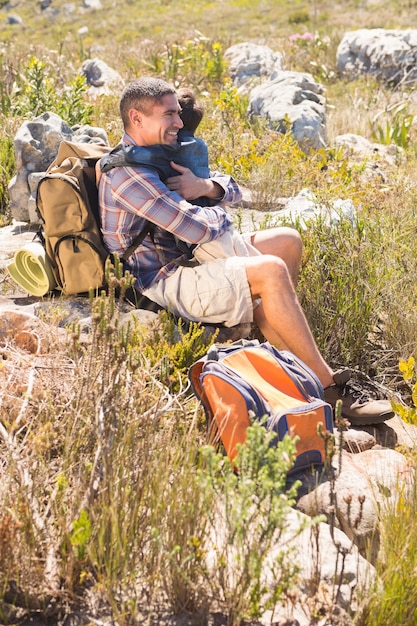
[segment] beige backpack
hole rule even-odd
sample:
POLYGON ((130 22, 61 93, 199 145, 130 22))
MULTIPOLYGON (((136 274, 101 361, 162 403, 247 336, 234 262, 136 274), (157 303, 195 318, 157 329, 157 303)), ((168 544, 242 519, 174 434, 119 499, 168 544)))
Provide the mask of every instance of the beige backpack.
MULTIPOLYGON (((37 210, 42 222, 41 230, 38 234, 45 248, 58 288, 66 295, 85 293, 105 287, 105 261, 110 256, 104 245, 99 225, 98 194, 95 173, 95 165, 99 159, 110 152, 110 147, 95 143, 74 143, 62 140, 55 159, 48 168, 44 177, 40 180, 37 191, 37 210)), ((149 223, 121 258, 124 262, 150 231, 149 223)), ((123 165, 125 161, 119 159, 118 165, 123 165)))

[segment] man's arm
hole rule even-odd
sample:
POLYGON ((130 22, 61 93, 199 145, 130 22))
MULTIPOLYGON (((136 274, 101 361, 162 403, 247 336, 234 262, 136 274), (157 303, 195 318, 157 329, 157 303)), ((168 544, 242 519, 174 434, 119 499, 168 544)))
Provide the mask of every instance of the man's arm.
POLYGON ((117 237, 121 240, 124 234, 132 235, 133 222, 136 222, 134 216, 142 217, 153 223, 158 227, 171 233, 187 243, 203 243, 216 239, 232 226, 233 219, 222 206, 216 205, 209 207, 203 207, 195 205, 183 199, 175 192, 170 192, 165 185, 151 169, 143 168, 134 168, 129 166, 116 168, 102 176, 99 189, 103 232, 109 240, 112 236, 111 233, 118 233, 117 237))
POLYGON ((204 196, 214 200, 229 202, 238 202, 241 198, 241 192, 237 183, 229 176, 215 172, 210 178, 199 178, 194 175, 190 169, 179 165, 172 161, 171 167, 179 172, 178 176, 168 178, 165 182, 166 186, 172 191, 176 192, 188 201, 204 196))

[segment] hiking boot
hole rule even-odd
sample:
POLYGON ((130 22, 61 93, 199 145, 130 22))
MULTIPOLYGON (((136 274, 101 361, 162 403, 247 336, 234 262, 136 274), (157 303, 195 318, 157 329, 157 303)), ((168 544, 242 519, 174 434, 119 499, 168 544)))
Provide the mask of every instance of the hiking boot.
POLYGON ((324 399, 334 408, 338 400, 342 400, 342 416, 346 419, 354 426, 379 424, 387 420, 391 419, 394 415, 390 401, 379 398, 375 388, 370 393, 366 388, 367 384, 363 385, 358 381, 351 380, 351 372, 347 368, 334 373, 333 378, 335 384, 328 387, 324 390, 324 399))

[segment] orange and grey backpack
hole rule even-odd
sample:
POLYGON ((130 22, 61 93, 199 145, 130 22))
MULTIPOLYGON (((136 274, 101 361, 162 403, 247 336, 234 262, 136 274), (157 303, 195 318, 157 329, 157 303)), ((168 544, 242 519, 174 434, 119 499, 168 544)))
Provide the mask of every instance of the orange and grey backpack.
POLYGON ((289 351, 280 351, 267 342, 261 343, 256 340, 242 340, 229 344, 213 344, 206 356, 194 363, 189 370, 189 377, 194 393, 201 401, 207 417, 210 443, 221 441, 228 457, 232 461, 237 453, 237 445, 245 442, 247 429, 254 420, 261 420, 265 427, 275 432, 279 441, 286 435, 296 436, 296 460, 290 473, 308 468, 321 466, 325 460, 325 443, 323 435, 326 431, 333 432, 333 414, 331 406, 323 400, 324 393, 321 383, 310 368, 289 351))

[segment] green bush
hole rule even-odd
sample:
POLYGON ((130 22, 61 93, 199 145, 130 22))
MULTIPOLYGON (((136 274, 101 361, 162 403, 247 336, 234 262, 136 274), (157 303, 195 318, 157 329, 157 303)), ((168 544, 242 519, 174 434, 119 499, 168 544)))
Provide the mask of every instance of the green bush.
POLYGON ((89 124, 92 118, 93 106, 85 97, 85 92, 87 88, 86 82, 84 77, 77 75, 71 78, 68 85, 60 86, 57 77, 51 64, 31 56, 13 93, 9 95, 10 101, 10 114, 22 118, 28 117, 32 118, 51 111, 57 114, 71 126, 78 124, 89 124))

